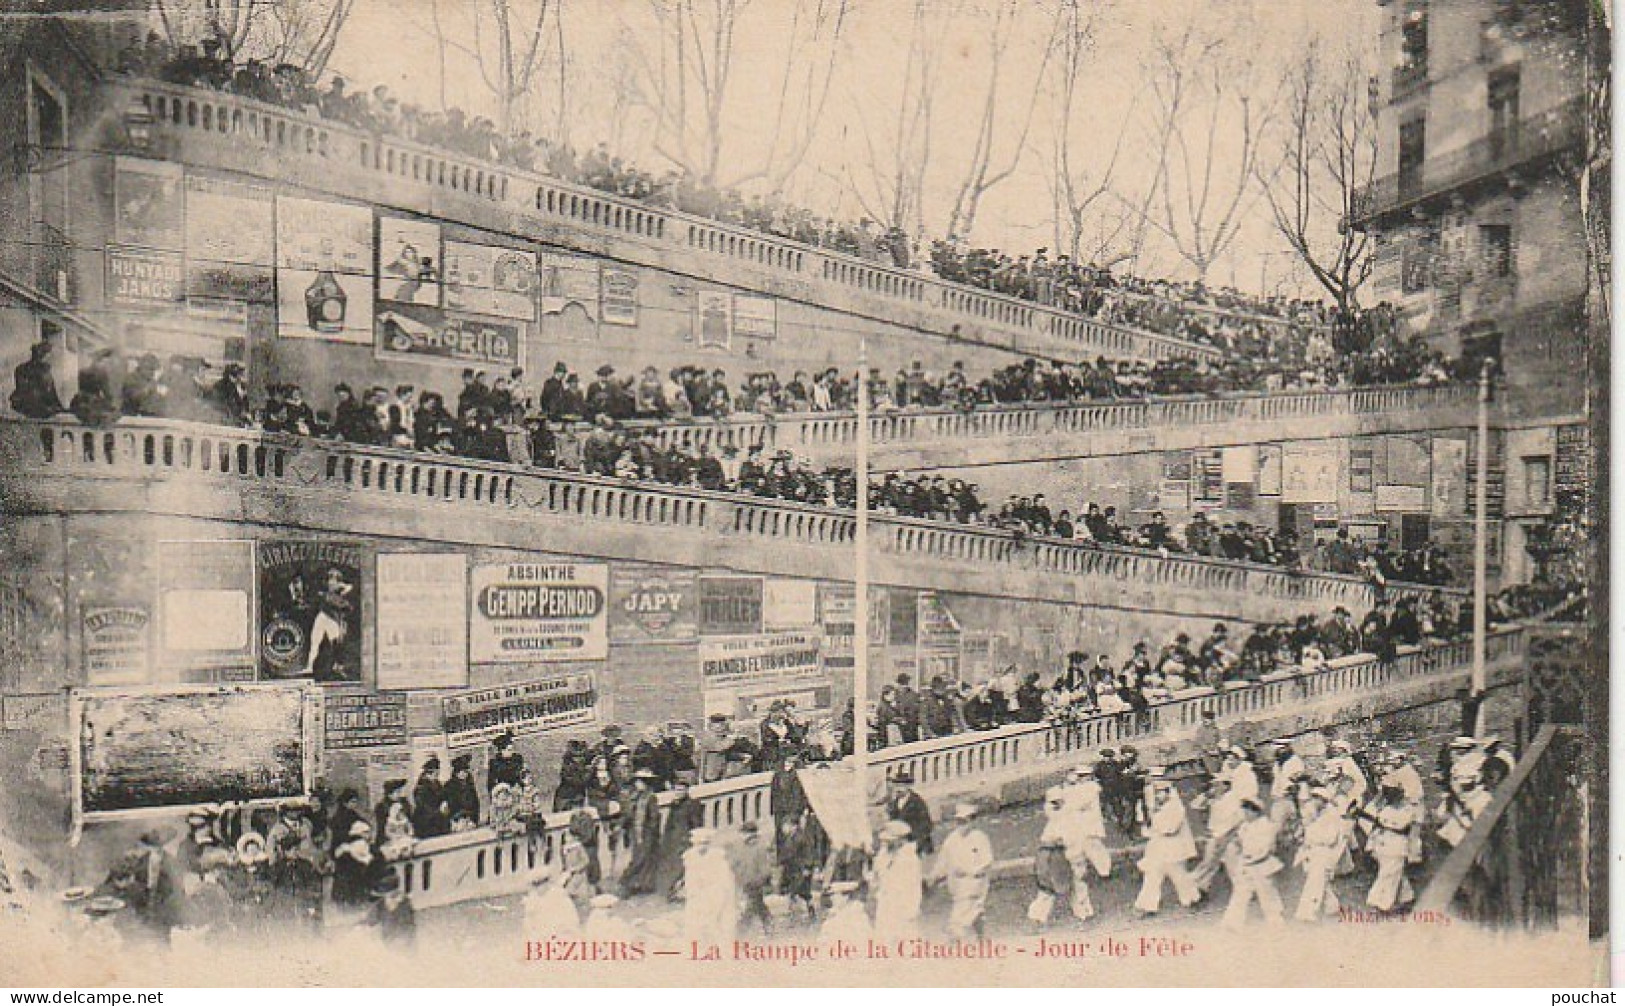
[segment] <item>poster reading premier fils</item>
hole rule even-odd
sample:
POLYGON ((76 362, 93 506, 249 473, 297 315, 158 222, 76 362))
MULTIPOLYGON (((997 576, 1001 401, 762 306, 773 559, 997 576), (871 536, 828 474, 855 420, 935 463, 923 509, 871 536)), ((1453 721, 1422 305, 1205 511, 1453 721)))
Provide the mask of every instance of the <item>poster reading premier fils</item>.
POLYGON ((477 565, 473 570, 469 641, 471 663, 517 663, 598 660, 608 657, 607 601, 609 572, 607 563, 549 563, 513 562, 477 565))

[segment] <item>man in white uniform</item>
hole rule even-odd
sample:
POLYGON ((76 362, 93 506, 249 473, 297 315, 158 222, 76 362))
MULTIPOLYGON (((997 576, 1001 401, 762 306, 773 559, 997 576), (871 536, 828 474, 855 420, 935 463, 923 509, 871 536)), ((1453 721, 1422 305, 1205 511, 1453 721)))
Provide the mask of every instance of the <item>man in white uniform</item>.
POLYGON ((1330 884, 1347 847, 1348 836, 1347 821, 1340 807, 1334 804, 1329 793, 1317 787, 1307 794, 1303 810, 1304 827, 1303 840, 1296 857, 1296 864, 1302 867, 1305 879, 1295 918, 1307 922, 1317 921, 1322 915, 1336 915, 1340 902, 1330 884))
POLYGON ((1273 876, 1284 866, 1274 854, 1279 825, 1264 813, 1262 807, 1255 799, 1241 800, 1243 820, 1236 833, 1236 857, 1232 869, 1233 891, 1222 920, 1223 925, 1230 927, 1240 926, 1245 921, 1250 903, 1256 897, 1266 923, 1276 924, 1284 921, 1283 904, 1273 876))
POLYGON ((875 902, 874 932, 882 940, 893 941, 917 936, 923 891, 923 870, 910 827, 905 822, 894 820, 883 825, 879 833, 880 846, 873 863, 875 902))
POLYGON ((1146 829, 1148 844, 1138 864, 1144 878, 1133 907, 1142 913, 1153 914, 1160 910, 1164 880, 1173 884, 1177 898, 1182 906, 1190 907, 1200 899, 1200 892, 1186 865, 1197 853, 1186 810, 1182 800, 1160 767, 1150 772, 1149 822, 1146 829))
POLYGON ((948 929, 951 938, 972 938, 981 936, 982 920, 990 884, 990 870, 993 863, 991 844, 987 835, 972 824, 978 810, 973 804, 961 803, 956 807, 954 828, 942 845, 932 869, 933 880, 944 882, 951 901, 948 929))

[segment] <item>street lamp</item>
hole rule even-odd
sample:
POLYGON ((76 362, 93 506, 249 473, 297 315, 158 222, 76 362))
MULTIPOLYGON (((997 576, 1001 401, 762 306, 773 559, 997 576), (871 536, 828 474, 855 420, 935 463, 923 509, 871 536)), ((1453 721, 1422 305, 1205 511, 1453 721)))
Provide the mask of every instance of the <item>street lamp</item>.
POLYGON ((1483 728, 1482 701, 1487 688, 1486 646, 1487 634, 1487 540, 1489 436, 1489 409, 1495 360, 1487 357, 1483 362, 1479 382, 1477 426, 1477 476, 1475 512, 1472 659, 1470 701, 1473 717, 1471 734, 1479 735, 1483 728))

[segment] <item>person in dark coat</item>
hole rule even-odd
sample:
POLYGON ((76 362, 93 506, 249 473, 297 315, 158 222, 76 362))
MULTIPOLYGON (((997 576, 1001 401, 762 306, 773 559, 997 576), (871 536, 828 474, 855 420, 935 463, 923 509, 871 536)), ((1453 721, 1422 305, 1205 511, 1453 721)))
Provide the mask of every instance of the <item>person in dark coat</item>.
POLYGON ((449 816, 445 807, 444 788, 439 776, 440 762, 437 756, 431 755, 424 762, 412 794, 412 825, 417 838, 424 839, 446 834, 450 831, 449 816))
POLYGON ((328 829, 330 852, 351 839, 351 827, 356 822, 365 820, 361 807, 361 798, 355 789, 347 788, 341 792, 336 809, 329 822, 328 829))
POLYGON ((499 783, 505 783, 512 787, 518 788, 526 767, 523 756, 513 750, 514 738, 512 732, 506 732, 492 740, 493 750, 487 765, 487 791, 494 789, 499 783))
POLYGON ((669 899, 676 899, 682 892, 684 873, 683 855, 689 848, 691 831, 705 825, 705 806, 690 796, 689 787, 694 776, 691 772, 680 775, 672 790, 673 798, 667 808, 666 817, 660 839, 655 891, 663 894, 669 899))
POLYGON ((449 819, 455 824, 461 816, 476 826, 480 820, 480 800, 471 769, 472 755, 463 754, 453 758, 451 778, 444 785, 444 798, 449 819))
POLYGON ((66 410, 57 392, 50 361, 52 344, 42 339, 30 347, 30 359, 14 370, 14 389, 10 398, 11 407, 23 416, 36 419, 47 419, 66 410))
POLYGON ((888 819, 901 821, 909 826, 912 838, 920 855, 925 856, 934 853, 933 824, 928 803, 913 789, 914 777, 908 769, 900 769, 891 778, 886 807, 888 819))
POLYGON ((585 802, 588 785, 592 776, 592 763, 591 752, 585 741, 579 738, 574 738, 568 741, 561 759, 559 781, 553 798, 553 811, 562 811, 582 806, 585 802))
POLYGON ((411 803, 401 792, 406 786, 406 779, 393 779, 385 782, 383 789, 383 798, 375 805, 372 823, 377 834, 383 837, 391 806, 395 804, 405 805, 408 821, 413 817, 413 808, 411 803))
POLYGON ((630 859, 621 879, 622 898, 656 891, 661 841, 661 815, 653 785, 657 776, 646 767, 635 772, 630 793, 622 808, 626 839, 629 847, 630 859))
POLYGON ((388 869, 371 844, 372 828, 358 817, 347 828, 334 850, 331 894, 334 904, 352 909, 366 907, 370 902, 372 885, 377 882, 388 869))
POLYGON ((89 364, 80 371, 77 391, 70 405, 70 409, 80 421, 88 425, 105 425, 114 422, 121 412, 118 388, 122 384, 119 362, 113 349, 104 349, 97 352, 89 364))

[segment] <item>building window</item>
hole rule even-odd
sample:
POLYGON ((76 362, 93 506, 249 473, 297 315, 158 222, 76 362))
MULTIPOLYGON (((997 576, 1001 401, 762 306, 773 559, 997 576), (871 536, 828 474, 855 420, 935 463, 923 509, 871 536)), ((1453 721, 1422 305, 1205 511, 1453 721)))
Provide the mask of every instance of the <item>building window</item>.
POLYGON ((1401 57, 1398 69, 1401 77, 1407 81, 1415 82, 1426 78, 1428 66, 1428 33, 1427 12, 1425 4, 1413 3, 1406 12, 1401 29, 1401 57))
POLYGON ((1491 280, 1508 278, 1513 274, 1512 229, 1509 224, 1485 224, 1478 227, 1481 256, 1485 279, 1491 280))
POLYGON ((1551 502, 1551 459, 1548 455, 1523 458, 1525 485, 1525 497, 1527 504, 1531 509, 1548 507, 1551 502))
POLYGON ((1399 128, 1398 159, 1398 181, 1402 196, 1408 194, 1420 186, 1422 178, 1422 167, 1425 159, 1426 127, 1425 119, 1418 118, 1401 124, 1399 128))
POLYGON ((1517 68, 1496 72, 1489 77, 1487 102, 1489 117, 1488 136, 1492 154, 1498 157, 1515 150, 1519 117, 1520 89, 1520 74, 1517 68))
POLYGON ((1403 294, 1415 294, 1428 289, 1431 283, 1439 237, 1435 231, 1420 235, 1405 244, 1402 252, 1401 273, 1401 285, 1403 294))

